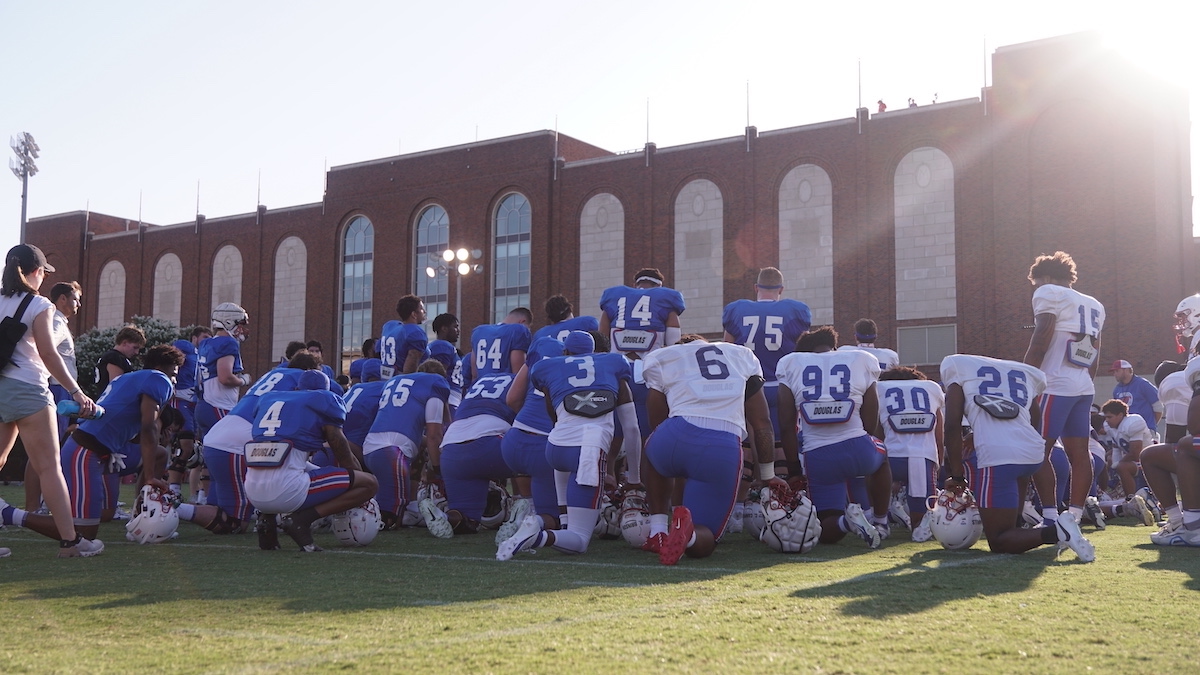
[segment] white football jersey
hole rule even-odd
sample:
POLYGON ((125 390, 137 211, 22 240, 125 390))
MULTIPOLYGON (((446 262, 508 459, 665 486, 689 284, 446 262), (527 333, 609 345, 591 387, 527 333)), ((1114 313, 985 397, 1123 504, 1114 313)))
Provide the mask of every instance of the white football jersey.
POLYGON ((1052 337, 1041 365, 1046 381, 1046 393, 1063 396, 1079 396, 1094 394, 1094 384, 1089 368, 1099 355, 1096 345, 1105 321, 1104 306, 1094 298, 1067 287, 1053 284, 1044 284, 1036 289, 1033 295, 1033 315, 1052 314, 1055 318, 1052 337))
POLYGON ((1111 466, 1115 468, 1117 464, 1129 451, 1129 446, 1131 442, 1141 441, 1143 449, 1154 443, 1153 433, 1149 431, 1146 423, 1140 415, 1131 413, 1126 415, 1122 421, 1115 429, 1106 422, 1105 427, 1113 446, 1111 466))
POLYGON ((928 380, 882 380, 877 383, 877 393, 879 401, 879 420, 885 431, 885 445, 889 457, 920 457, 938 463, 937 442, 935 430, 937 418, 944 413, 945 395, 938 383, 928 380))
MULTIPOLYGON (((867 434, 859 414, 865 392, 876 384, 880 371, 879 362, 874 356, 859 350, 837 350, 823 353, 798 352, 782 357, 777 368, 777 380, 792 392, 797 407, 802 435, 802 451, 806 452, 867 434)), ((781 426, 792 421, 780 419, 781 426)))
POLYGON ((763 375, 761 365, 751 350, 743 346, 729 343, 696 341, 656 350, 643 357, 643 376, 647 386, 666 395, 671 417, 699 417, 729 422, 741 430, 741 438, 745 439, 748 434, 744 411, 745 388, 748 378, 763 375))
POLYGON ((1164 407, 1164 420, 1166 424, 1182 426, 1186 426, 1188 409, 1192 395, 1191 388, 1186 379, 1184 370, 1167 375, 1158 386, 1159 397, 1164 407))
POLYGON ((860 345, 852 346, 840 346, 838 350, 860 350, 871 354, 876 357, 879 362, 881 372, 899 366, 899 361, 898 354, 894 350, 869 346, 860 345))
POLYGON ((963 390, 965 401, 965 413, 973 432, 977 466, 981 468, 1007 464, 1025 464, 1040 463, 1045 458, 1044 441, 1039 433, 1031 424, 1030 410, 1045 389, 1046 379, 1040 370, 1019 362, 972 355, 955 354, 944 358, 939 369, 945 385, 958 384, 963 390))

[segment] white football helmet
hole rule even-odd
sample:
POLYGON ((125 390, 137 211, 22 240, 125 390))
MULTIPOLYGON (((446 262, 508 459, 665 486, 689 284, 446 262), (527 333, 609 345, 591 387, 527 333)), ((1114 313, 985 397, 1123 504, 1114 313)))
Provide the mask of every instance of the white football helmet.
POLYGON ((747 533, 756 540, 761 540, 761 535, 763 530, 766 526, 766 514, 760 502, 747 500, 744 505, 743 518, 743 531, 747 533))
POLYGON ((496 529, 507 520, 511 503, 511 497, 506 489, 492 480, 488 487, 487 499, 480 523, 489 529, 496 529))
POLYGON ((621 535, 629 545, 640 550, 650 535, 650 510, 643 491, 637 490, 631 490, 625 494, 620 511, 620 527, 621 535))
POLYGON ((806 553, 812 550, 818 542, 822 529, 813 504, 802 491, 785 493, 776 495, 772 490, 764 487, 761 492, 760 502, 765 514, 765 525, 761 532, 760 539, 775 551, 785 553, 806 553))
POLYGON ((211 313, 211 325, 214 330, 224 330, 241 341, 245 339, 244 326, 248 325, 249 318, 247 312, 240 306, 231 302, 220 303, 211 313))
POLYGON ((343 546, 367 546, 375 539, 382 526, 378 502, 373 498, 365 504, 331 516, 332 531, 343 546))
POLYGON ((179 522, 179 515, 169 496, 165 496, 151 486, 147 485, 142 488, 140 503, 135 516, 127 523, 126 528, 129 540, 136 541, 141 544, 156 543, 169 539, 176 532, 179 522))
POLYGON ((926 518, 934 538, 947 550, 962 550, 972 547, 983 535, 983 528, 979 511, 972 492, 968 489, 958 494, 943 489, 936 497, 930 497, 934 502, 930 507, 926 518))
POLYGON ((448 501, 440 487, 436 484, 425 483, 423 482, 418 485, 417 496, 413 503, 419 504, 425 499, 431 499, 437 508, 444 512, 448 510, 448 501))
POLYGON ((599 515, 593 533, 597 538, 607 540, 618 539, 621 535, 620 509, 613 503, 609 494, 603 494, 599 515))

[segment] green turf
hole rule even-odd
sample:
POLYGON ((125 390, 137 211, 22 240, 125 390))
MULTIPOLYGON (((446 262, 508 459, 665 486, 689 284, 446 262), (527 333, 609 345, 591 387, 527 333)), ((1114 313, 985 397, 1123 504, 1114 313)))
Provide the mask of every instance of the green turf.
MULTIPOLYGON (((99 558, 56 560, 54 543, 22 530, 0 531, 0 544, 15 549, 12 557, 0 560, 1 672, 253 672, 310 671, 519 673, 606 672, 1133 672, 1200 672, 1196 646, 1200 631, 1200 549, 1153 547, 1147 529, 1119 519, 1104 532, 1089 533, 1099 552, 1095 564, 1080 564, 1068 550, 1056 562, 1051 546, 1019 556, 992 556, 982 542, 968 552, 948 552, 929 544, 913 544, 901 530, 876 553, 849 539, 802 556, 778 555, 743 534, 730 536, 713 557, 668 568, 619 541, 594 541, 588 555, 572 557, 547 549, 499 564, 490 533, 441 541, 420 530, 383 533, 370 548, 337 548, 331 534, 316 535, 326 553, 258 552, 254 535, 217 537, 185 523, 178 541, 149 547, 126 543, 119 525, 101 526, 107 549, 99 558)), ((19 488, 6 487, 0 495, 18 502, 19 488)))

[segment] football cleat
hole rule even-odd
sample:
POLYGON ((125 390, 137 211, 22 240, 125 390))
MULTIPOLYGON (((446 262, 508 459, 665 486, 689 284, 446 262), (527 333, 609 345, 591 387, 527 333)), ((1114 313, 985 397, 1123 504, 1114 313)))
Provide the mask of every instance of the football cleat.
POLYGON ((912 530, 911 521, 907 506, 907 489, 905 486, 894 496, 889 505, 888 518, 890 524, 901 525, 906 529, 912 530))
POLYGON ((533 500, 528 498, 517 498, 513 500, 507 519, 497 530, 495 538, 495 542, 497 546, 512 536, 520 527, 526 517, 534 513, 534 507, 533 500))
POLYGON ((648 537, 642 546, 642 550, 650 552, 659 553, 666 538, 666 533, 658 533, 648 537))
POLYGON ((540 515, 529 515, 522 523, 513 536, 501 543, 498 547, 496 555, 497 560, 502 561, 510 560, 516 553, 534 549, 543 529, 543 521, 540 515))
POLYGON ((1085 517, 1093 521, 1098 530, 1102 530, 1106 529, 1106 524, 1104 515, 1097 498, 1093 496, 1088 496, 1085 500, 1085 517))
POLYGON ((453 526, 450 522, 445 513, 438 508, 433 500, 428 498, 421 501, 419 507, 424 518, 429 531, 433 536, 444 539, 448 539, 454 536, 453 526))
POLYGON ((279 550, 280 546, 278 538, 277 520, 275 514, 266 514, 258 511, 255 528, 257 534, 259 547, 263 550, 279 550))
POLYGON ((1171 544, 1173 535, 1183 528, 1182 519, 1174 521, 1169 520, 1157 531, 1149 536, 1153 544, 1170 546, 1171 544))
POLYGON ((1039 528, 1043 526, 1043 519, 1037 508, 1030 501, 1025 501, 1021 513, 1021 520, 1024 527, 1029 528, 1039 528))
POLYGON ((1136 495, 1141 496, 1154 516, 1156 522, 1162 520, 1164 513, 1159 502, 1148 487, 1143 487, 1136 491, 1136 495))
POLYGON ((661 545, 659 552, 660 563, 664 565, 675 565, 683 555, 690 544, 694 533, 694 528, 690 510, 684 506, 676 506, 673 510, 669 530, 661 545))
POLYGON ((929 519, 926 515, 921 522, 912 532, 911 541, 921 543, 927 542, 934 538, 929 525, 929 519))
POLYGON ((855 534, 866 542, 871 549, 878 549, 881 543, 880 534, 873 524, 866 518, 860 505, 850 502, 846 507, 843 518, 850 532, 855 534))
POLYGON ((1073 549, 1082 562, 1091 562, 1095 560, 1095 548, 1082 534, 1075 516, 1068 511, 1060 514, 1056 522, 1058 538, 1058 553, 1067 548, 1073 549))
POLYGON ((734 508, 731 512, 726 524, 724 532, 729 533, 739 533, 743 531, 744 527, 745 507, 740 503, 736 503, 734 508))
POLYGON ((279 526, 299 546, 302 551, 310 552, 315 549, 319 552, 320 548, 315 546, 311 529, 312 522, 316 520, 315 511, 310 508, 302 511, 281 516, 279 526))
POLYGON ((1123 507, 1123 513, 1140 521, 1139 525, 1152 526, 1156 523, 1155 517, 1143 498, 1139 495, 1135 494, 1127 499, 1123 507))
POLYGON ((754 503, 764 510, 764 525, 760 532, 760 539, 774 551, 786 553, 808 553, 817 543, 821 533, 821 526, 814 507, 803 492, 777 491, 764 487, 761 493, 762 504, 754 503))

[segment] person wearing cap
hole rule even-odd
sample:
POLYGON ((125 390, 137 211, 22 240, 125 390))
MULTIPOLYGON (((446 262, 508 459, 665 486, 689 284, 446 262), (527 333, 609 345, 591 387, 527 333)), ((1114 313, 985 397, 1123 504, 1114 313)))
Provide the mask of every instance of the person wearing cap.
MULTIPOLYGON (((395 529, 401 526, 413 492, 411 464, 417 460, 423 440, 431 449, 441 445, 445 427, 449 419, 447 404, 450 389, 445 377, 444 367, 437 361, 430 359, 418 365, 417 372, 397 375, 385 381, 366 382, 353 388, 348 396, 347 437, 361 445, 364 466, 375 475, 380 487, 377 497, 384 529, 395 529), (369 415, 371 420, 365 431, 361 429, 362 420, 369 415)), ((374 375, 379 366, 369 361, 363 367, 364 378, 374 375)))
MULTIPOLYGON (((51 375, 67 390, 72 399, 80 405, 80 416, 86 418, 95 414, 95 404, 80 388, 73 374, 69 372, 54 344, 52 326, 53 304, 38 293, 47 273, 56 271, 38 247, 22 244, 9 249, 0 283, 0 316, 22 325, 23 334, 17 339, 7 362, 0 371, 0 468, 5 464, 19 434, 30 462, 40 479, 44 499, 53 516, 60 540, 59 557, 93 556, 104 550, 100 541, 86 540, 77 533, 72 518, 67 486, 62 471, 53 399, 47 384, 51 375)), ((0 549, 0 556, 9 554, 8 549, 0 549)), ((0 511, 8 506, 0 500, 0 511)))
POLYGON ((304 552, 321 551, 313 539, 311 526, 317 519, 360 506, 374 497, 378 489, 376 478, 363 470, 342 430, 346 415, 344 401, 331 391, 328 377, 318 369, 304 370, 296 380, 296 391, 269 391, 260 396, 255 407, 251 441, 245 445, 247 471, 245 483, 246 495, 265 517, 260 519, 259 544, 264 549, 272 548, 274 522, 269 514, 286 514, 278 524, 304 552), (332 449, 339 466, 307 469, 309 455, 321 450, 325 443, 332 449))
POLYGON ((628 383, 632 376, 629 360, 617 353, 594 353, 595 343, 591 334, 574 330, 565 337, 563 356, 542 359, 529 370, 529 380, 532 386, 541 390, 551 411, 554 426, 547 438, 547 459, 552 468, 568 477, 559 487, 559 503, 566 503, 567 521, 565 530, 548 530, 546 520, 537 514, 527 516, 513 536, 498 544, 496 557, 502 561, 511 559, 516 553, 549 546, 565 553, 581 554, 587 551, 599 514, 615 420, 624 428, 624 451, 628 469, 626 479, 631 484, 640 484, 642 441, 628 383))
POLYGON ((1125 360, 1116 360, 1110 369, 1118 384, 1114 388, 1111 398, 1120 400, 1126 404, 1130 413, 1141 416, 1152 433, 1157 435, 1157 424, 1162 418, 1163 406, 1160 400, 1157 387, 1144 378, 1134 374, 1132 364, 1125 360))
POLYGON ((1094 379, 1099 365, 1098 357, 1105 318, 1105 307, 1096 299, 1072 288, 1078 277, 1076 263, 1068 253, 1058 251, 1053 254, 1036 257, 1027 276, 1035 289, 1032 298, 1034 328, 1023 363, 1039 368, 1046 376, 1046 386, 1039 403, 1041 410, 1040 432, 1045 440, 1045 451, 1048 456, 1056 441, 1061 440, 1070 465, 1070 477, 1056 474, 1048 461, 1034 475, 1034 482, 1043 503, 1043 520, 1057 520, 1058 510, 1054 504, 1055 482, 1070 481, 1068 509, 1078 521, 1084 514, 1085 502, 1093 482, 1092 464, 1089 449, 1091 407, 1095 391, 1094 379))

